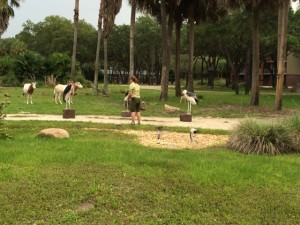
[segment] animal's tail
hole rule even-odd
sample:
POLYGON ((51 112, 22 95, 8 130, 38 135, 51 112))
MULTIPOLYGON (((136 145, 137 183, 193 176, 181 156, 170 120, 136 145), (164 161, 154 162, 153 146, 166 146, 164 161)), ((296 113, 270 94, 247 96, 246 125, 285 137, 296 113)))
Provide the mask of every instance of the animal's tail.
POLYGON ((65 89, 64 88, 63 96, 63 100, 65 103, 65 97, 69 92, 71 89, 72 85, 70 84, 69 83, 65 89))

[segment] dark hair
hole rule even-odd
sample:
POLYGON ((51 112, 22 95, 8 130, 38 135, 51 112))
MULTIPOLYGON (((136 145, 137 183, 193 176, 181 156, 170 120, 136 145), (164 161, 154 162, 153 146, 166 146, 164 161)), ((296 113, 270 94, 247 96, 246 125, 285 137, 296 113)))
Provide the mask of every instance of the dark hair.
POLYGON ((136 83, 138 83, 138 79, 133 75, 129 78, 136 83))

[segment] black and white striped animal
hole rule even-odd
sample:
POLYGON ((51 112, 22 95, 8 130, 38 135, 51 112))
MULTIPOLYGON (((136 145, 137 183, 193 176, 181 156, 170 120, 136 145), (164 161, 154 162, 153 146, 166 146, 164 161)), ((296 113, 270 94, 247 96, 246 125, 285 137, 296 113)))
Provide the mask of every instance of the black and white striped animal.
POLYGON ((181 104, 182 99, 185 99, 187 101, 188 105, 187 114, 191 114, 191 105, 195 105, 198 104, 198 99, 196 95, 192 92, 190 92, 186 90, 182 91, 180 102, 181 104))
POLYGON ((36 82, 30 82, 32 83, 28 83, 24 84, 23 89, 23 95, 26 95, 26 103, 28 104, 30 100, 31 105, 32 103, 33 105, 32 99, 32 95, 34 91, 34 90, 36 87, 36 82))

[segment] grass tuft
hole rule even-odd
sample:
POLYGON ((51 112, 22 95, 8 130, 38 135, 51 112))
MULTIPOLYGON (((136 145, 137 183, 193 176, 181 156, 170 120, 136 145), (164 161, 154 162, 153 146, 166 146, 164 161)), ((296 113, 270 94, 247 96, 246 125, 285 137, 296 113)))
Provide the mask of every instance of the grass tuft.
POLYGON ((230 136, 228 142, 228 147, 243 153, 247 154, 270 155, 276 155, 289 153, 293 153, 297 152, 297 146, 293 139, 293 136, 290 129, 280 123, 276 124, 259 124, 253 120, 246 120, 236 127, 230 136))
POLYGON ((300 150, 300 114, 295 114, 295 115, 288 117, 283 120, 283 124, 290 130, 293 140, 298 147, 298 150, 300 150))

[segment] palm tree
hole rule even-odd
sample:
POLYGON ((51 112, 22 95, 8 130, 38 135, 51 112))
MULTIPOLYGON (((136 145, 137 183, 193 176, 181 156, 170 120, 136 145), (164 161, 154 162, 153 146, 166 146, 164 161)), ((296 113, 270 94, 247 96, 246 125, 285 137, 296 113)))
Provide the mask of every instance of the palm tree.
POLYGON ((225 6, 225 0, 186 0, 181 2, 182 12, 184 17, 188 19, 189 35, 188 42, 189 40, 189 54, 188 61, 189 59, 188 68, 188 76, 187 89, 192 92, 194 92, 194 84, 193 79, 194 69, 194 39, 195 27, 195 23, 199 23, 204 21, 208 18, 214 21, 218 20, 220 16, 222 16, 226 13, 225 6))
POLYGON ((20 0, 1 0, 0 5, 0 40, 2 35, 5 31, 6 31, 9 24, 9 21, 10 17, 14 17, 14 12, 13 7, 14 7, 18 8, 20 5, 20 0))
POLYGON ((288 17, 288 13, 290 4, 290 0, 279 0, 278 13, 278 36, 277 63, 278 63, 277 68, 278 72, 276 88, 275 107, 277 111, 282 110, 282 97, 284 78, 285 65, 286 59, 287 37, 288 17))
POLYGON ((181 85, 180 78, 181 64, 180 66, 181 58, 181 30, 183 22, 183 18, 181 13, 180 10, 179 5, 177 8, 176 6, 175 18, 174 16, 175 22, 175 34, 176 38, 175 47, 175 96, 179 97, 180 95, 181 97, 181 85))
POLYGON ((97 42, 96 57, 95 61, 94 78, 94 91, 93 89, 94 95, 97 95, 99 90, 98 89, 98 81, 99 65, 99 61, 100 45, 101 41, 102 27, 103 13, 104 5, 103 7, 104 1, 102 0, 100 0, 100 4, 98 18, 98 29, 97 42))
POLYGON ((131 5, 131 12, 130 29, 130 55, 129 70, 129 74, 128 81, 129 83, 130 76, 133 75, 134 75, 134 42, 135 24, 136 6, 136 0, 129 0, 129 2, 131 5))
POLYGON ((277 1, 267 0, 242 0, 242 1, 246 8, 247 9, 251 12, 252 16, 251 18, 252 22, 252 79, 251 96, 250 105, 253 106, 258 106, 259 104, 259 67, 260 63, 259 50, 259 22, 260 12, 263 10, 273 10, 277 8, 277 1))
POLYGON ((104 40, 103 38, 104 44, 104 94, 108 96, 108 70, 107 51, 107 47, 108 37, 114 25, 115 17, 119 12, 122 4, 122 0, 102 0, 103 2, 103 34, 104 40))
POLYGON ((73 44, 72 61, 71 69, 70 80, 73 81, 74 81, 75 76, 76 58, 77 40, 78 29, 79 13, 79 0, 75 0, 74 18, 74 35, 73 44))
POLYGON ((169 74, 170 54, 171 40, 173 28, 174 20, 174 5, 177 4, 178 0, 159 0, 161 1, 153 0, 136 0, 137 6, 141 11, 144 11, 154 16, 156 16, 161 25, 162 29, 162 46, 163 44, 162 53, 162 58, 161 81, 161 88, 160 101, 165 101, 168 96, 168 86, 169 74))

